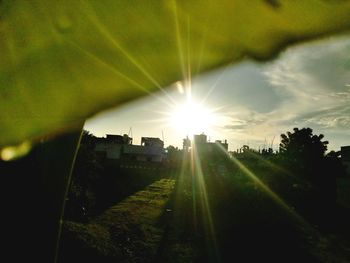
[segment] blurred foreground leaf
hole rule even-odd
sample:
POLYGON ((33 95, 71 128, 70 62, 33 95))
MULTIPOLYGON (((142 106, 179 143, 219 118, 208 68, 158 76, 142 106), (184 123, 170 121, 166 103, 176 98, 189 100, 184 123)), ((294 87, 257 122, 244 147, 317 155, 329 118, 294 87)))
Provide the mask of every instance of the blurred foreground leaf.
POLYGON ((123 1, 119 0, 59 0, 55 1, 33 0, 1 0, 0 6, 0 147, 17 144, 27 140, 34 141, 48 135, 59 133, 75 128, 77 123, 99 111, 128 101, 157 90, 178 80, 188 79, 190 74, 196 74, 220 65, 238 61, 245 57, 260 59, 272 58, 282 48, 292 43, 350 29, 350 1, 302 0, 250 0, 209 0, 205 1, 193 0, 142 1, 136 0, 123 1))

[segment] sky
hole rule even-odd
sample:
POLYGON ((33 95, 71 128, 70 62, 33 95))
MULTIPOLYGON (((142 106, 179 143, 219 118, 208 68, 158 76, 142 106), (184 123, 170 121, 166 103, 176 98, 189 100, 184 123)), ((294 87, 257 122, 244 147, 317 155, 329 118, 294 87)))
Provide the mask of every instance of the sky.
POLYGON ((180 80, 166 88, 168 95, 156 92, 155 96, 142 98, 117 108, 100 113, 86 122, 85 129, 100 137, 110 134, 131 134, 135 144, 140 144, 141 137, 158 137, 164 140, 165 146, 173 145, 182 149, 182 141, 187 135, 205 133, 210 141, 227 140, 230 150, 236 150, 244 144, 256 149, 272 146, 277 151, 280 140, 280 134, 290 131, 295 127, 301 128, 308 127, 312 128, 315 134, 324 134, 329 143, 328 150, 339 150, 341 146, 350 145, 350 39, 348 35, 300 45, 285 50, 274 60, 263 63, 245 61, 193 77, 191 84, 185 84, 180 80))

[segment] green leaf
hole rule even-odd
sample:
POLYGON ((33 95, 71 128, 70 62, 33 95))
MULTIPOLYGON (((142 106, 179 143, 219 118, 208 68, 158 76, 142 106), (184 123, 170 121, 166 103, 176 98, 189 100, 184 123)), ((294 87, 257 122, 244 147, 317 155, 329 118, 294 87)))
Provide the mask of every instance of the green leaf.
POLYGON ((76 128, 76 124, 97 112, 158 90, 178 80, 187 79, 193 75, 227 63, 236 62, 246 57, 258 59, 268 59, 274 56, 284 47, 292 43, 350 29, 350 1, 302 0, 249 0, 205 0, 167 0, 149 1, 131 0, 127 1, 115 0, 59 0, 55 1, 33 0, 1 0, 0 8, 0 147, 19 144, 25 141, 36 141, 45 136, 63 132, 76 128))

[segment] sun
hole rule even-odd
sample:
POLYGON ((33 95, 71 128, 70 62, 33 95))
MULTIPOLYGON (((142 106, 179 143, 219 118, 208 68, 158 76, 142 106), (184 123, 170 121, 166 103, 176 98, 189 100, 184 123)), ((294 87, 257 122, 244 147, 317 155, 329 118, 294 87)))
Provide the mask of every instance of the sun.
POLYGON ((179 104, 175 106, 172 112, 170 112, 169 120, 169 124, 178 132, 184 135, 190 135, 209 132, 212 128, 215 123, 216 117, 213 111, 203 105, 192 100, 188 100, 182 104, 179 104))

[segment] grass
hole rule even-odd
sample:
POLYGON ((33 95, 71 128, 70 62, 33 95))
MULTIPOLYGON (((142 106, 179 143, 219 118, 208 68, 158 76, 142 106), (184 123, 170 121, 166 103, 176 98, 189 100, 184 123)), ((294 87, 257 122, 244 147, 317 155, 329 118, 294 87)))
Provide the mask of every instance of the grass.
MULTIPOLYGON (((229 173, 222 176, 215 174, 215 164, 214 169, 202 161, 203 175, 196 174, 197 179, 194 179, 188 169, 183 175, 178 177, 176 188, 170 201, 170 206, 174 211, 169 219, 167 234, 163 243, 159 262, 255 262, 257 255, 261 261, 276 262, 349 262, 349 254, 336 243, 331 234, 322 232, 313 223, 309 223, 302 215, 298 215, 293 207, 285 209, 255 183, 240 171, 236 169, 228 168, 229 173), (206 205, 199 186, 198 177, 202 178, 206 187, 207 201, 206 205)), ((288 179, 282 186, 282 190, 294 191, 294 193, 286 193, 286 196, 294 198, 305 190, 300 191, 294 189, 295 181, 288 179)), ((258 177, 264 181, 273 183, 274 175, 266 173, 266 169, 260 169, 258 177)), ((298 181, 299 187, 304 186, 298 181)), ((283 175, 280 179, 285 179, 283 175)))
POLYGON ((109 262, 117 259, 120 262, 152 262, 152 258, 154 258, 163 235, 163 227, 159 221, 174 186, 174 180, 168 179, 161 179, 148 186, 144 189, 138 192, 106 210, 103 214, 90 221, 88 224, 76 223, 68 221, 64 223, 65 230, 65 234, 61 257, 61 262, 76 262, 76 260, 82 261, 82 257, 89 262, 109 262))
MULTIPOLYGON (((303 200, 303 194, 308 192, 308 186, 285 175, 275 175, 278 171, 262 167, 249 167, 257 176, 273 190, 285 192, 281 199, 287 199, 286 206, 282 206, 277 202, 263 189, 241 171, 226 163, 226 167, 218 169, 216 163, 201 162, 203 174, 196 170, 193 175, 191 163, 186 162, 176 171, 174 179, 164 179, 158 180, 107 209, 104 213, 85 224, 65 222, 65 241, 62 262, 131 262, 166 262, 171 263, 194 262, 255 262, 257 255, 261 261, 274 262, 308 262, 313 263, 350 262, 349 238, 345 238, 347 219, 345 215, 348 210, 343 210, 342 214, 333 214, 342 218, 344 222, 338 221, 339 228, 332 232, 320 231, 319 227, 305 219, 288 201, 294 199, 303 200)), ((346 196, 347 182, 341 182, 340 197, 346 196)), ((142 177, 142 171, 137 176, 142 177)))

